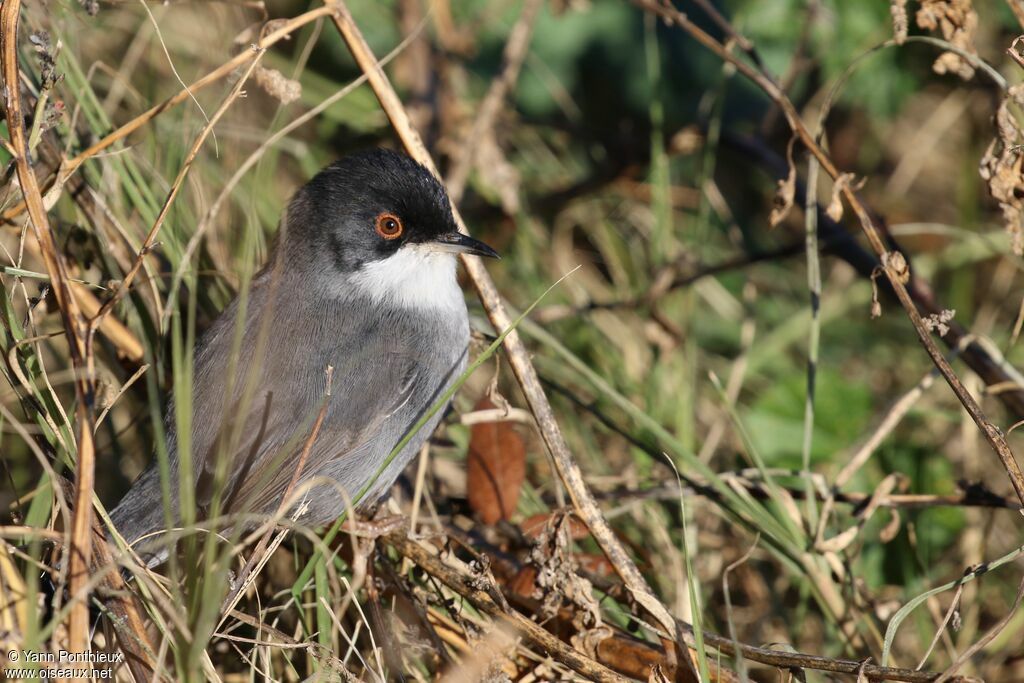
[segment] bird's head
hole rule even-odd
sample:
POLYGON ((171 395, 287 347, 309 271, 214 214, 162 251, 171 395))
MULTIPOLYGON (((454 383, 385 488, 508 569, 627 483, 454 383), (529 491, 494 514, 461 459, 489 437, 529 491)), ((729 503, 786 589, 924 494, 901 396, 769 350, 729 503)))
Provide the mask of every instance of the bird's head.
POLYGON ((379 149, 352 154, 328 166, 295 194, 288 208, 282 245, 286 269, 289 263, 310 263, 318 272, 313 275, 328 292, 357 292, 379 300, 389 300, 400 305, 418 306, 435 304, 438 296, 449 293, 454 282, 456 256, 459 252, 497 258, 497 254, 490 246, 458 232, 444 188, 428 170, 404 154, 379 149))

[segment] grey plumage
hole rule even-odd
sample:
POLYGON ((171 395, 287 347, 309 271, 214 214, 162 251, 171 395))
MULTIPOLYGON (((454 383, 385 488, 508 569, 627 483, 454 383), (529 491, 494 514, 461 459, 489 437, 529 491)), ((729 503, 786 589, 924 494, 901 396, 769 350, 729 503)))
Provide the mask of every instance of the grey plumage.
MULTIPOLYGON (((306 513, 297 521, 314 527, 335 520, 368 483, 389 453, 465 368, 469 330, 465 303, 455 279, 455 256, 450 245, 476 253, 493 254, 486 246, 456 235, 444 189, 420 166, 397 154, 377 151, 347 159, 327 169, 296 194, 283 221, 279 249, 270 264, 254 279, 247 298, 234 300, 202 338, 196 351, 190 435, 198 520, 206 517, 219 494, 221 515, 272 514, 278 509, 297 466, 298 456, 326 399, 324 419, 299 478, 299 487, 315 479, 324 481, 305 493, 306 513), (399 216, 405 229, 402 240, 382 239, 373 232, 373 217, 383 211, 399 216), (325 399, 327 366, 333 367, 332 395, 325 399)), ((166 527, 158 472, 155 463, 135 484, 111 515, 116 527, 129 542, 166 527)), ((376 482, 362 502, 375 501, 398 476, 442 418, 441 409, 419 430, 376 482)), ((174 429, 174 408, 168 416, 168 450, 172 467, 172 517, 179 519, 177 473, 182 443, 174 429)), ((158 559, 167 553, 152 549, 151 556, 158 559)))

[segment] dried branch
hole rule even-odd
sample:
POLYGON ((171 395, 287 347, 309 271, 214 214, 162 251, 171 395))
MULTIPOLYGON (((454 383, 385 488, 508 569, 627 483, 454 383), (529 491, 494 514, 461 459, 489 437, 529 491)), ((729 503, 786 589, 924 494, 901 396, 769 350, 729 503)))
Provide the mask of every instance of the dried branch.
POLYGON ((450 588, 462 596, 487 615, 511 627, 529 643, 545 652, 574 671, 592 680, 619 683, 626 683, 627 679, 566 645, 552 634, 518 612, 504 610, 487 591, 479 587, 479 579, 465 575, 445 564, 418 543, 409 540, 407 527, 383 538, 392 547, 450 588))
POLYGON ((146 623, 143 619, 134 596, 127 588, 124 580, 112 558, 109 549, 104 540, 104 534, 101 525, 97 523, 93 526, 95 555, 92 570, 94 574, 102 572, 104 577, 102 586, 108 595, 104 600, 104 606, 110 611, 111 621, 121 646, 126 656, 125 661, 137 682, 153 680, 155 668, 154 661, 154 649, 149 641, 146 630, 146 623))

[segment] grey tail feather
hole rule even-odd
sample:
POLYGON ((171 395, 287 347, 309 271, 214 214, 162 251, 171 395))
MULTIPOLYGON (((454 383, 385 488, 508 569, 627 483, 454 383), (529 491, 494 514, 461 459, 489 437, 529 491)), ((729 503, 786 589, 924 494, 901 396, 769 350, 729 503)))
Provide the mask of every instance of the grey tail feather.
MULTIPOLYGON (((166 523, 159 481, 159 470, 152 465, 136 482, 110 514, 114 526, 126 541, 133 544, 141 538, 165 529, 166 523)), ((135 545, 136 551, 150 569, 167 560, 169 543, 166 539, 154 537, 152 544, 143 541, 135 545)), ((172 503, 175 508, 173 517, 177 517, 177 500, 172 503)))

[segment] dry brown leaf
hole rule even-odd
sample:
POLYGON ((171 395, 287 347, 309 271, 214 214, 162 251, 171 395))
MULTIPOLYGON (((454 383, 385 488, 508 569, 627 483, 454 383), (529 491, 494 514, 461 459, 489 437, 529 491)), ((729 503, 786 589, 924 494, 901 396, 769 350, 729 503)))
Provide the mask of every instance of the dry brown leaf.
MULTIPOLYGON (((501 520, 510 518, 516 508, 522 485, 525 479, 525 443, 512 422, 488 422, 472 426, 467 463, 467 484, 469 504, 485 524, 493 524, 501 520)), ((477 404, 475 410, 487 410, 495 408, 494 403, 485 396, 477 404)))
MULTIPOLYGON (((534 540, 538 538, 544 530, 544 527, 550 523, 556 522, 564 515, 561 513, 541 513, 532 516, 523 521, 520 526, 524 535, 529 539, 534 540)), ((572 540, 581 540, 587 538, 590 533, 584 522, 574 515, 569 515, 568 523, 570 536, 572 540)))
POLYGON ((537 598, 542 597, 536 584, 537 574, 537 568, 528 565, 521 568, 508 584, 509 589, 517 594, 533 598, 537 598))
POLYGON ((671 679, 666 674, 660 664, 657 664, 652 667, 648 679, 648 683, 671 683, 671 679))
POLYGON ((900 283, 905 284, 909 282, 910 276, 909 265, 902 253, 894 250, 884 253, 881 259, 882 265, 892 273, 900 283))
POLYGON ((781 508, 790 518, 794 525, 798 528, 803 525, 803 519, 798 505, 790 492, 784 488, 779 488, 776 502, 781 508))
POLYGON ((938 333, 940 337, 945 336, 950 330, 948 323, 952 321, 955 315, 955 310, 945 309, 938 313, 934 313, 924 318, 923 322, 926 329, 931 332, 933 331, 938 333))
POLYGON ((786 180, 778 180, 778 186, 773 201, 773 206, 769 220, 770 227, 774 227, 783 221, 792 209, 794 202, 796 187, 796 170, 794 165, 790 163, 786 180))
MULTIPOLYGON (((815 549, 824 553, 838 553, 847 548, 854 540, 880 506, 883 499, 892 493, 896 489, 905 489, 907 481, 906 476, 898 472, 887 475, 875 488, 866 506, 857 513, 855 524, 842 532, 831 538, 823 540, 815 544, 815 549)), ((883 542, 889 542, 899 530, 898 516, 889 522, 882 532, 883 542)))
POLYGON ((571 551, 570 524, 567 520, 568 515, 556 515, 536 540, 529 557, 530 564, 537 569, 534 585, 541 595, 540 613, 545 616, 553 616, 565 601, 578 608, 573 620, 580 627, 590 628, 601 626, 600 607, 594 598, 591 583, 576 573, 577 562, 571 551))
POLYGON ((830 538, 815 544, 815 550, 824 553, 836 553, 845 549, 854 541, 860 530, 860 526, 853 526, 830 538))
POLYGON ((846 568, 843 561, 836 552, 828 551, 830 552, 822 552, 821 556, 825 561, 834 575, 838 578, 840 582, 844 581, 846 577, 846 568))
POLYGON ((286 105, 300 98, 302 89, 299 82, 286 77, 278 70, 257 66, 253 74, 254 81, 268 94, 286 105))
POLYGON ((865 179, 857 183, 853 183, 855 177, 853 173, 842 173, 836 179, 833 184, 832 194, 831 199, 826 211, 827 215, 834 221, 839 222, 842 218, 843 213, 842 194, 848 187, 857 192, 863 186, 865 179))
MULTIPOLYGON (((916 14, 916 23, 920 28, 931 31, 939 30, 945 40, 969 54, 978 54, 973 43, 978 26, 978 16, 972 5, 971 0, 921 0, 921 6, 916 14)), ((965 58, 956 53, 948 51, 941 54, 932 66, 938 74, 953 73, 966 80, 973 76, 975 69, 965 58)))
POLYGON ((1024 84, 1018 84, 1009 89, 996 114, 997 136, 989 146, 980 163, 980 175, 987 182, 991 195, 998 202, 1003 214, 1004 226, 1011 238, 1013 252, 1019 256, 1024 255, 1024 202, 1021 198, 1024 194, 1024 151, 1021 144, 1024 139, 1024 133, 1017 118, 1011 109, 1011 105, 1024 106, 1024 84))
POLYGON ((880 532, 879 537, 882 543, 888 543, 895 539, 901 527, 901 517, 898 509, 894 508, 889 510, 890 520, 880 532))
POLYGON ((599 553, 576 553, 574 557, 577 561, 581 569, 591 574, 604 577, 616 577, 616 570, 607 557, 599 553))
POLYGON ((769 220, 770 227, 774 228, 787 216, 793 207, 796 189, 796 182, 797 178, 796 167, 793 161, 793 152, 796 141, 796 136, 790 138, 787 148, 786 155, 788 167, 787 178, 778 181, 778 186, 773 201, 773 207, 769 220))
POLYGON ((883 274, 882 268, 879 266, 874 268, 870 277, 872 292, 871 310, 870 315, 871 319, 876 319, 880 317, 882 313, 877 282, 877 278, 883 274))
POLYGON ((907 0, 891 0, 890 7, 894 31, 894 38, 897 45, 902 45, 906 40, 908 33, 908 26, 909 22, 906 7, 907 0))

